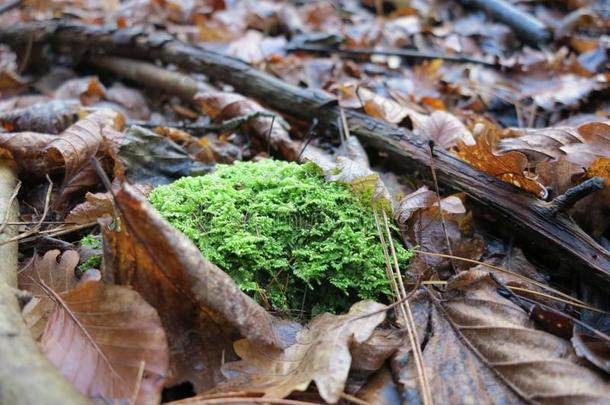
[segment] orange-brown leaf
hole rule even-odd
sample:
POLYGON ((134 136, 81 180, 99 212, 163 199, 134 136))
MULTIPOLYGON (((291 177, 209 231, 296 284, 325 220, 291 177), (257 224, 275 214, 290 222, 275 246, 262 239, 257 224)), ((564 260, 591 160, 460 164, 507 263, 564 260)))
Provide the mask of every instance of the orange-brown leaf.
POLYGON ((137 404, 159 403, 162 386, 168 373, 168 355, 167 341, 156 311, 140 297, 138 293, 126 287, 113 285, 105 286, 98 270, 89 270, 78 283, 73 273, 79 256, 71 250, 63 254, 61 260, 57 263, 58 251, 50 251, 42 259, 38 258, 20 275, 21 287, 30 287, 37 296, 24 310, 24 315, 39 341, 42 352, 83 394, 91 398, 109 401, 133 401, 137 404), (40 324, 46 320, 46 325, 42 334, 38 336, 40 324))
POLYGON ((488 128, 482 135, 478 137, 476 145, 468 146, 462 143, 458 149, 458 156, 480 170, 496 177, 503 181, 542 197, 546 196, 546 189, 539 182, 527 177, 523 174, 528 162, 526 156, 519 152, 510 152, 499 156, 494 154, 492 147, 493 130, 488 128))

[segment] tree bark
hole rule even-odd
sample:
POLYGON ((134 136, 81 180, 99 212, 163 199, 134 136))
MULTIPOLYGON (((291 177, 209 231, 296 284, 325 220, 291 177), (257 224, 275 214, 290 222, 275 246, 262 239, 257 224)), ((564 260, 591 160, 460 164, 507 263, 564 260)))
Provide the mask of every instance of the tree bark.
MULTIPOLYGON (((19 303, 16 295, 17 289, 17 241, 0 245, 0 403, 5 404, 88 404, 87 400, 52 366, 39 350, 23 320, 19 303)), ((6 162, 0 162, 0 218, 5 218, 6 211, 10 210, 7 221, 18 221, 18 210, 16 200, 11 202, 11 197, 17 180, 12 170, 6 162)), ((15 226, 7 226, 0 236, 0 242, 14 237, 18 231, 15 226)))
MULTIPOLYGON (((17 45, 29 42, 54 44, 58 51, 69 53, 85 49, 101 58, 103 54, 124 56, 173 64, 190 71, 202 73, 210 78, 233 86, 235 91, 258 100, 268 106, 286 114, 306 120, 318 119, 321 125, 334 128, 340 116, 340 109, 335 99, 323 91, 299 88, 251 67, 245 62, 178 41, 166 33, 146 33, 138 29, 119 30, 107 27, 92 27, 55 21, 42 23, 26 23, 0 29, 0 42, 17 45)), ((557 259, 558 266, 568 270, 576 283, 581 279, 610 293, 610 253, 598 244, 575 224, 567 214, 551 209, 550 204, 474 168, 467 163, 442 150, 435 150, 433 157, 439 183, 448 188, 464 192, 476 203, 493 212, 495 217, 511 224, 513 233, 530 248, 548 255, 549 259, 557 259)), ((427 140, 418 137, 404 129, 394 127, 364 114, 349 110, 346 114, 350 131, 366 144, 385 153, 406 167, 427 176, 430 172, 431 158, 427 140)))

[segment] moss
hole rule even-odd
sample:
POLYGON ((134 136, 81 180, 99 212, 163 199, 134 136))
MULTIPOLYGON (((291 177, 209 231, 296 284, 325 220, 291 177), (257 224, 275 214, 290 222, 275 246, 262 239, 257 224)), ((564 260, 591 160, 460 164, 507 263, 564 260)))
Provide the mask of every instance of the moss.
MULTIPOLYGON (((100 269, 102 264, 102 257, 101 253, 99 254, 95 254, 89 257, 81 263, 78 267, 78 271, 82 274, 87 270, 92 268, 96 269, 100 269)), ((102 251, 102 242, 100 236, 90 235, 86 235, 80 242, 81 246, 86 247, 93 251, 102 251)))
MULTIPOLYGON (((239 162, 232 165, 220 165, 214 173, 200 177, 186 177, 166 186, 157 187, 148 198, 165 218, 194 242, 206 257, 228 273, 243 291, 247 292, 260 302, 283 312, 304 310, 314 315, 323 311, 340 312, 349 308, 350 304, 359 299, 383 300, 390 292, 385 270, 385 263, 370 204, 355 196, 347 185, 326 181, 316 166, 312 163, 301 165, 271 160, 256 162, 239 162)), ((410 255, 397 241, 399 261, 405 264, 410 255)))

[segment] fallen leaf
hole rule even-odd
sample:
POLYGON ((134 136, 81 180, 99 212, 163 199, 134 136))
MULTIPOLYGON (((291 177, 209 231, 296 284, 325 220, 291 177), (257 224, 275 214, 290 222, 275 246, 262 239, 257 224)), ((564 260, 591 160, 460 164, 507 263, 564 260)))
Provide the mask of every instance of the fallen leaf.
POLYGON ((54 170, 48 166, 47 162, 41 159, 41 151, 51 142, 56 139, 56 135, 44 134, 33 132, 19 132, 15 133, 0 133, 0 147, 10 152, 18 167, 20 172, 39 175, 46 173, 53 174, 58 172, 61 168, 55 167, 54 170))
POLYGON ((458 156, 480 170, 498 178, 503 181, 530 192, 542 198, 546 196, 547 192, 543 185, 536 181, 527 177, 523 174, 528 164, 527 157, 521 153, 517 152, 510 152, 499 156, 494 154, 492 149, 493 139, 497 130, 489 124, 484 126, 483 132, 477 138, 477 143, 473 146, 468 146, 462 143, 458 147, 458 156))
POLYGON ((7 132, 16 132, 29 131, 52 134, 57 134, 64 130, 77 121, 79 112, 81 107, 80 103, 74 100, 51 100, 51 101, 39 103, 26 107, 0 113, 0 124, 4 127, 7 132))
POLYGON ((65 218, 65 222, 70 223, 80 224, 95 223, 100 217, 109 216, 113 214, 113 208, 112 197, 109 192, 103 193, 97 193, 93 194, 88 192, 85 196, 85 201, 73 208, 65 218))
POLYGON ((59 167, 64 168, 65 174, 64 179, 67 180, 75 176, 78 170, 90 163, 91 158, 95 156, 100 148, 103 138, 102 132, 104 127, 108 127, 119 130, 123 124, 123 119, 121 115, 111 110, 100 110, 89 115, 71 126, 59 136, 54 139, 43 149, 42 153, 47 163, 47 167, 51 170, 55 169, 59 167))
MULTIPOLYGON (((258 112, 270 113, 256 102, 245 97, 235 93, 215 92, 208 92, 206 93, 198 93, 195 98, 203 112, 210 116, 214 121, 219 122, 230 119, 246 116, 258 112)), ((300 152, 300 143, 291 139, 288 132, 288 126, 278 117, 274 118, 267 116, 259 116, 248 120, 242 126, 244 129, 252 131, 259 139, 261 143, 266 144, 268 141, 272 147, 277 150, 288 160, 296 160, 300 152)))
POLYGON ((214 166, 200 163, 186 153, 184 149, 166 137, 158 135, 150 130, 136 126, 132 126, 126 131, 119 144, 116 159, 119 163, 119 170, 118 177, 136 183, 155 185, 170 183, 181 177, 209 172, 214 166))
POLYGON ((458 118, 451 114, 443 111, 435 111, 426 119, 421 129, 423 134, 428 138, 435 141, 437 145, 444 149, 454 148, 460 141, 466 145, 471 146, 476 143, 472 134, 458 118))
MULTIPOLYGON (((402 198, 396 210, 395 217, 403 239, 408 246, 412 247, 419 246, 421 250, 437 253, 450 254, 478 261, 484 250, 483 239, 478 235, 471 233, 471 227, 472 216, 466 210, 460 198, 456 196, 451 196, 441 199, 440 204, 443 214, 442 218, 440 213, 437 194, 423 187, 402 198), (447 238, 451 246, 451 251, 447 245, 447 238), (443 219, 445 223, 443 227, 443 219)), ((465 269, 472 265, 462 261, 451 261, 446 258, 422 255, 417 255, 411 260, 410 267, 414 274, 423 275, 430 271, 435 272, 443 278, 449 277, 452 273, 452 266, 456 270, 465 269)))
POLYGON ((121 229, 104 227, 105 250, 104 265, 120 284, 130 285, 157 309, 169 336, 171 368, 174 372, 173 381, 191 381, 197 390, 209 389, 223 379, 220 373, 221 361, 232 358, 231 343, 241 335, 262 346, 274 346, 279 344, 274 327, 275 319, 239 289, 229 276, 203 257, 195 245, 160 216, 132 186, 125 184, 116 193, 116 201, 121 217, 121 229))
POLYGON ((67 81, 57 88, 53 94, 54 99, 78 99, 84 105, 91 105, 103 98, 106 92, 106 90, 102 83, 99 81, 97 77, 84 77, 82 78, 76 78, 67 81))
POLYGON ((605 179, 605 183, 606 187, 610 186, 610 157, 600 157, 595 160, 586 170, 586 176, 589 178, 597 177, 601 177, 605 179))
POLYGON ((160 399, 161 391, 168 370, 168 353, 166 337, 157 314, 136 292, 126 287, 102 284, 99 270, 89 270, 79 282, 73 274, 79 257, 75 251, 66 251, 58 264, 56 260, 60 251, 50 251, 42 258, 35 258, 31 265, 19 274, 20 288, 28 288, 36 297, 24 308, 24 316, 45 355, 80 392, 93 399, 112 401, 133 401, 137 404, 157 403, 160 399), (41 327, 45 322, 44 330, 40 333, 41 327))
MULTIPOLYGON (((283 350, 271 350, 263 348, 246 340, 240 340, 235 343, 235 350, 242 360, 225 364, 223 371, 234 378, 241 379, 239 386, 262 392, 267 398, 284 398, 294 391, 305 391, 313 380, 316 384, 319 394, 327 403, 334 403, 338 401, 346 383, 352 360, 350 345, 363 343, 369 339, 378 325, 385 319, 384 305, 370 301, 362 301, 353 305, 347 314, 341 315, 322 314, 313 319, 308 326, 297 333, 294 344, 283 350)), ((235 387, 236 381, 228 380, 229 387, 235 387)))
MULTIPOLYGON (((423 350, 424 363, 429 373, 428 378, 435 403, 463 403, 465 397, 484 403, 603 403, 607 401, 610 385, 607 379, 592 369, 580 364, 574 350, 569 342, 546 332, 535 329, 529 314, 497 293, 497 286, 485 271, 467 271, 457 276, 448 285, 442 301, 431 297, 429 331, 423 350)), ((416 377, 413 361, 409 361, 406 367, 397 362, 393 363, 394 371, 400 373, 400 381, 407 383, 416 377)), ((403 398, 419 395, 417 388, 410 385, 411 389, 403 390, 403 398)))

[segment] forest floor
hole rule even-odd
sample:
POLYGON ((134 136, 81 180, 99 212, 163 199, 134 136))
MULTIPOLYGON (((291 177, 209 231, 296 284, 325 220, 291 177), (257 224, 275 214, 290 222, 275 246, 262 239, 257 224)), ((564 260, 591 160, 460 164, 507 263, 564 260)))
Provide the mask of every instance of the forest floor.
POLYGON ((609 94, 610 4, 607 0, 533 1, 501 0, 280 1, 194 0, 0 0, 0 383, 0 403, 295 404, 606 403, 610 402, 610 114, 609 94), (202 176, 164 187, 186 176, 202 176))

